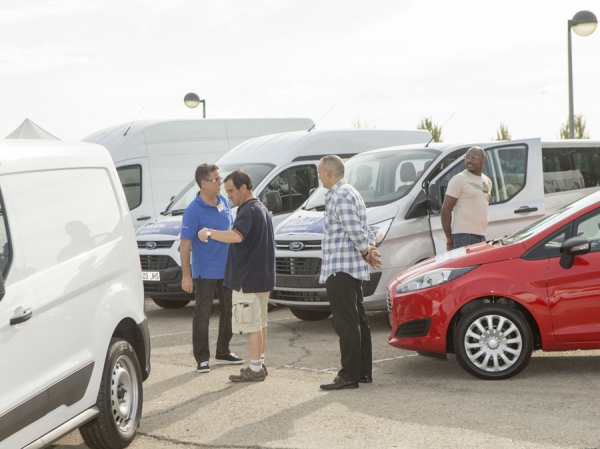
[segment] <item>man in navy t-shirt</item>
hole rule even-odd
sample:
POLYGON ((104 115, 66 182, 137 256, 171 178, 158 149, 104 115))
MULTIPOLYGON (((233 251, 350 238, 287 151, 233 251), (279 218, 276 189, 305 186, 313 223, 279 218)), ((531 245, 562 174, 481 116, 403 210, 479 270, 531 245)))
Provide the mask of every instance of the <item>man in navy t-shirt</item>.
POLYGON ((275 248, 273 227, 270 214, 265 206, 253 195, 251 178, 244 170, 237 170, 225 177, 225 189, 229 198, 238 209, 232 231, 219 231, 207 228, 201 230, 198 234, 200 241, 208 243, 210 239, 230 244, 225 271, 224 285, 233 290, 233 331, 247 334, 250 357, 250 364, 248 368, 242 369, 239 375, 230 375, 230 381, 237 382, 260 381, 265 379, 267 372, 264 360, 267 331, 268 298, 275 285, 275 248))
POLYGON ((232 291, 223 285, 223 281, 228 248, 228 244, 215 241, 201 243, 197 234, 200 229, 207 228, 225 230, 231 230, 232 218, 228 200, 220 194, 221 180, 218 167, 213 164, 202 164, 196 168, 195 179, 201 191, 185 210, 182 221, 180 255, 183 275, 182 282, 182 289, 189 293, 195 292, 196 303, 193 320, 193 352, 198 365, 197 372, 206 373, 210 371, 209 360, 210 356, 209 343, 209 320, 216 290, 219 299, 220 309, 219 327, 215 359, 222 363, 241 364, 244 360, 230 352, 229 345, 232 335, 232 291), (192 257, 190 262, 190 247, 192 257))

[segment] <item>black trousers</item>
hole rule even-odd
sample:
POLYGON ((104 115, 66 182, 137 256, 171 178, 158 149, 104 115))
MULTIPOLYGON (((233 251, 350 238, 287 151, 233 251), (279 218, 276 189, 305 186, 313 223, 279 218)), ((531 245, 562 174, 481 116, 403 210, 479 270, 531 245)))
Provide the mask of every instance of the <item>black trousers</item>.
POLYGON ((216 290, 220 308, 219 327, 218 332, 216 352, 216 356, 224 356, 230 353, 229 344, 232 337, 232 291, 223 286, 223 279, 194 279, 195 294, 196 302, 193 319, 193 330, 192 334, 193 344, 193 352, 197 363, 208 361, 210 357, 209 340, 209 321, 216 290))
POLYGON ((347 381, 358 382, 361 377, 372 375, 372 350, 371 333, 368 318, 365 311, 363 301, 362 281, 356 279, 344 272, 337 272, 326 279, 326 288, 332 312, 334 327, 339 338, 342 368, 337 375, 347 381))

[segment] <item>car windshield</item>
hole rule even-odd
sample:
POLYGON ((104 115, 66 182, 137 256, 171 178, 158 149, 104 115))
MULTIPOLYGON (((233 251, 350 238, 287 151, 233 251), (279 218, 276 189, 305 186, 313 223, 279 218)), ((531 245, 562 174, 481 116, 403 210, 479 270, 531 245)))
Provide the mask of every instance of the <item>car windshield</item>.
MULTIPOLYGON (((220 177, 224 179, 228 175, 236 169, 243 169, 248 173, 252 181, 253 186, 257 186, 275 166, 271 164, 255 164, 231 165, 219 165, 219 171, 220 177)), ((199 188, 195 180, 192 180, 171 202, 163 213, 164 214, 172 213, 174 214, 183 212, 196 196, 199 192, 199 188)), ((226 197, 224 183, 221 188, 221 194, 226 197)))
POLYGON ((538 234, 542 232, 568 217, 589 206, 600 201, 600 192, 596 192, 578 200, 564 207, 549 215, 543 217, 527 226, 512 234, 507 235, 501 239, 503 244, 509 244, 522 241, 538 234))
MULTIPOLYGON (((345 163, 345 179, 356 188, 361 195, 367 207, 372 207, 387 204, 405 196, 420 179, 425 171, 440 154, 440 151, 431 149, 405 149, 401 150, 367 153, 358 155, 353 157, 345 163)), ((321 186, 310 197, 303 208, 307 210, 323 210, 325 205, 325 196, 328 190, 321 186)))

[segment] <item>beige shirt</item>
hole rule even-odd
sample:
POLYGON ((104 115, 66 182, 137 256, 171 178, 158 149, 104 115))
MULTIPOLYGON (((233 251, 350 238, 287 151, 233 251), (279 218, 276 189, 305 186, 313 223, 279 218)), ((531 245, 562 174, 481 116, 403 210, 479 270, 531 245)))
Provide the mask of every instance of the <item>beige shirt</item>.
POLYGON ((451 228, 452 234, 463 233, 481 235, 485 235, 488 221, 488 206, 491 195, 492 185, 491 180, 485 175, 478 176, 474 175, 466 170, 454 176, 449 183, 445 194, 458 199, 453 210, 453 219, 451 228))

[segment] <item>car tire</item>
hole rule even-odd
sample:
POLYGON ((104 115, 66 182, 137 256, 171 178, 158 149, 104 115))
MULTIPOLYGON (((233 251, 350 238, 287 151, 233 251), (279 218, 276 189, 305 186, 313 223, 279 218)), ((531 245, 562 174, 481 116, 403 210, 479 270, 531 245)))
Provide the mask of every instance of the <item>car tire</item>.
POLYGON ((331 311, 321 311, 307 310, 298 308, 290 307, 290 310, 294 316, 302 320, 307 321, 318 321, 323 320, 327 318, 331 315, 331 311))
POLYGON ((454 346, 458 363, 467 372, 477 377, 488 380, 499 380, 509 378, 521 372, 528 364, 531 357, 533 345, 533 338, 531 328, 520 312, 507 306, 495 304, 487 304, 472 310, 462 317, 458 323, 454 339, 454 346))
POLYGON ((123 339, 113 338, 108 349, 96 405, 100 411, 100 415, 80 428, 80 432, 87 446, 94 449, 119 449, 127 447, 133 440, 138 430, 142 413, 143 397, 142 376, 138 359, 131 345, 123 339))
POLYGON ((162 308, 169 309, 176 309, 185 307, 191 301, 183 300, 169 300, 152 298, 153 302, 157 305, 162 308))

